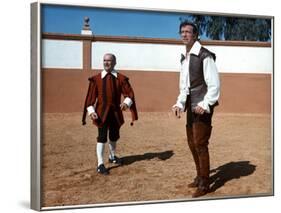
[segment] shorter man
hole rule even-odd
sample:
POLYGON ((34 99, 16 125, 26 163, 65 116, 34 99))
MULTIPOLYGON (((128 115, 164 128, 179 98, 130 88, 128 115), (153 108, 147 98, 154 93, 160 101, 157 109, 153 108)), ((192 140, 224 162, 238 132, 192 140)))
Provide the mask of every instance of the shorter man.
POLYGON ((114 68, 116 64, 116 59, 115 55, 109 53, 104 55, 103 64, 105 69, 100 73, 90 78, 89 79, 89 87, 85 102, 83 118, 82 121, 83 125, 86 124, 86 113, 87 111, 93 122, 98 128, 98 133, 96 150, 98 163, 97 172, 104 175, 108 175, 109 173, 108 169, 104 165, 103 156, 105 144, 107 141, 107 135, 109 132, 109 149, 110 153, 109 158, 109 163, 122 164, 121 159, 116 156, 116 143, 120 136, 119 132, 121 127, 124 122, 124 119, 122 111, 130 108, 132 116, 132 121, 137 120, 138 118, 133 89, 132 88, 127 77, 117 72, 114 68), (124 101, 121 104, 121 93, 124 97, 124 101))

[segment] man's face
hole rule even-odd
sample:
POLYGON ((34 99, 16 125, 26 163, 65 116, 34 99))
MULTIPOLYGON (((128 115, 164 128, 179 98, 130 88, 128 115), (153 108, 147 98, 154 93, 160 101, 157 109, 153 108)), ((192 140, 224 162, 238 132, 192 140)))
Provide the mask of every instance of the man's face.
POLYGON ((104 57, 103 62, 104 70, 108 72, 111 72, 114 68, 115 64, 116 64, 112 55, 108 54, 107 53, 104 57))
POLYGON ((196 40, 196 36, 197 35, 193 34, 193 27, 190 25, 186 25, 182 27, 180 32, 181 38, 184 44, 187 46, 191 47, 194 43, 196 40))

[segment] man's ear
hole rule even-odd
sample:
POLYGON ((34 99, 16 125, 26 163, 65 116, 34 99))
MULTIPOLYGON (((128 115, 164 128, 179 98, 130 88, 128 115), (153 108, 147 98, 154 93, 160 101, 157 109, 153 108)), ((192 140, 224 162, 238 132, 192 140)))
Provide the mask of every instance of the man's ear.
POLYGON ((198 34, 193 34, 194 41, 195 40, 197 40, 198 36, 198 34))

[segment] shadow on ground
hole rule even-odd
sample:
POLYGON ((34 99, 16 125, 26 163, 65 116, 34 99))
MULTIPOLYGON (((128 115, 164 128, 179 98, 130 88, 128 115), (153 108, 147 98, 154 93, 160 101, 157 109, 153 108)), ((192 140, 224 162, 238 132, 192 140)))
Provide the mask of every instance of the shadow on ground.
MULTIPOLYGON (((134 163, 138 161, 150 160, 156 158, 160 159, 161 160, 166 160, 170 158, 174 155, 174 152, 171 150, 167 150, 169 151, 159 152, 153 152, 145 153, 141 155, 134 155, 122 157, 122 166, 127 165, 133 164, 134 163)), ((114 166, 109 168, 110 169, 114 169, 112 168, 120 167, 118 166, 114 166)))
POLYGON ((254 165, 250 164, 250 161, 240 161, 236 162, 230 162, 218 167, 217 168, 210 171, 211 174, 214 173, 216 174, 211 175, 210 180, 211 187, 210 188, 210 192, 214 192, 215 191, 219 188, 223 186, 226 182, 230 181, 233 179, 239 179, 239 178, 253 174, 256 168, 256 165, 254 165))

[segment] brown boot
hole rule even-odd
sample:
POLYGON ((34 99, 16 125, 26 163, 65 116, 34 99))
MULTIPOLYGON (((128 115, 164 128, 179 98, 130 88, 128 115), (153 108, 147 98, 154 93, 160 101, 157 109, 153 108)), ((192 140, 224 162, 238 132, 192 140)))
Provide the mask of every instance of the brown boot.
POLYGON ((195 122, 193 125, 193 132, 195 148, 198 155, 199 161, 199 174, 200 172, 199 184, 197 190, 192 196, 193 197, 197 197, 202 196, 208 193, 209 189, 209 182, 210 164, 208 147, 210 135, 211 135, 211 131, 212 127, 207 125, 202 122, 195 122))
POLYGON ((204 178, 200 178, 199 183, 199 185, 197 189, 192 195, 193 199, 194 198, 200 197, 208 193, 209 191, 209 179, 204 178))
POLYGON ((194 198, 202 196, 208 193, 209 191, 209 167, 210 169, 209 162, 209 155, 208 151, 206 152, 202 152, 199 154, 200 168, 200 173, 199 182, 197 190, 193 193, 192 197, 194 198))
POLYGON ((194 178, 193 182, 192 182, 188 184, 188 188, 195 188, 199 186, 199 176, 198 176, 194 178))
POLYGON ((200 174, 199 175, 200 170, 199 163, 199 158, 197 153, 195 147, 193 136, 192 128, 186 127, 186 131, 188 144, 189 147, 193 157, 195 163, 197 175, 194 179, 194 181, 189 184, 188 185, 189 189, 190 188, 198 187, 199 182, 199 178, 200 174))

